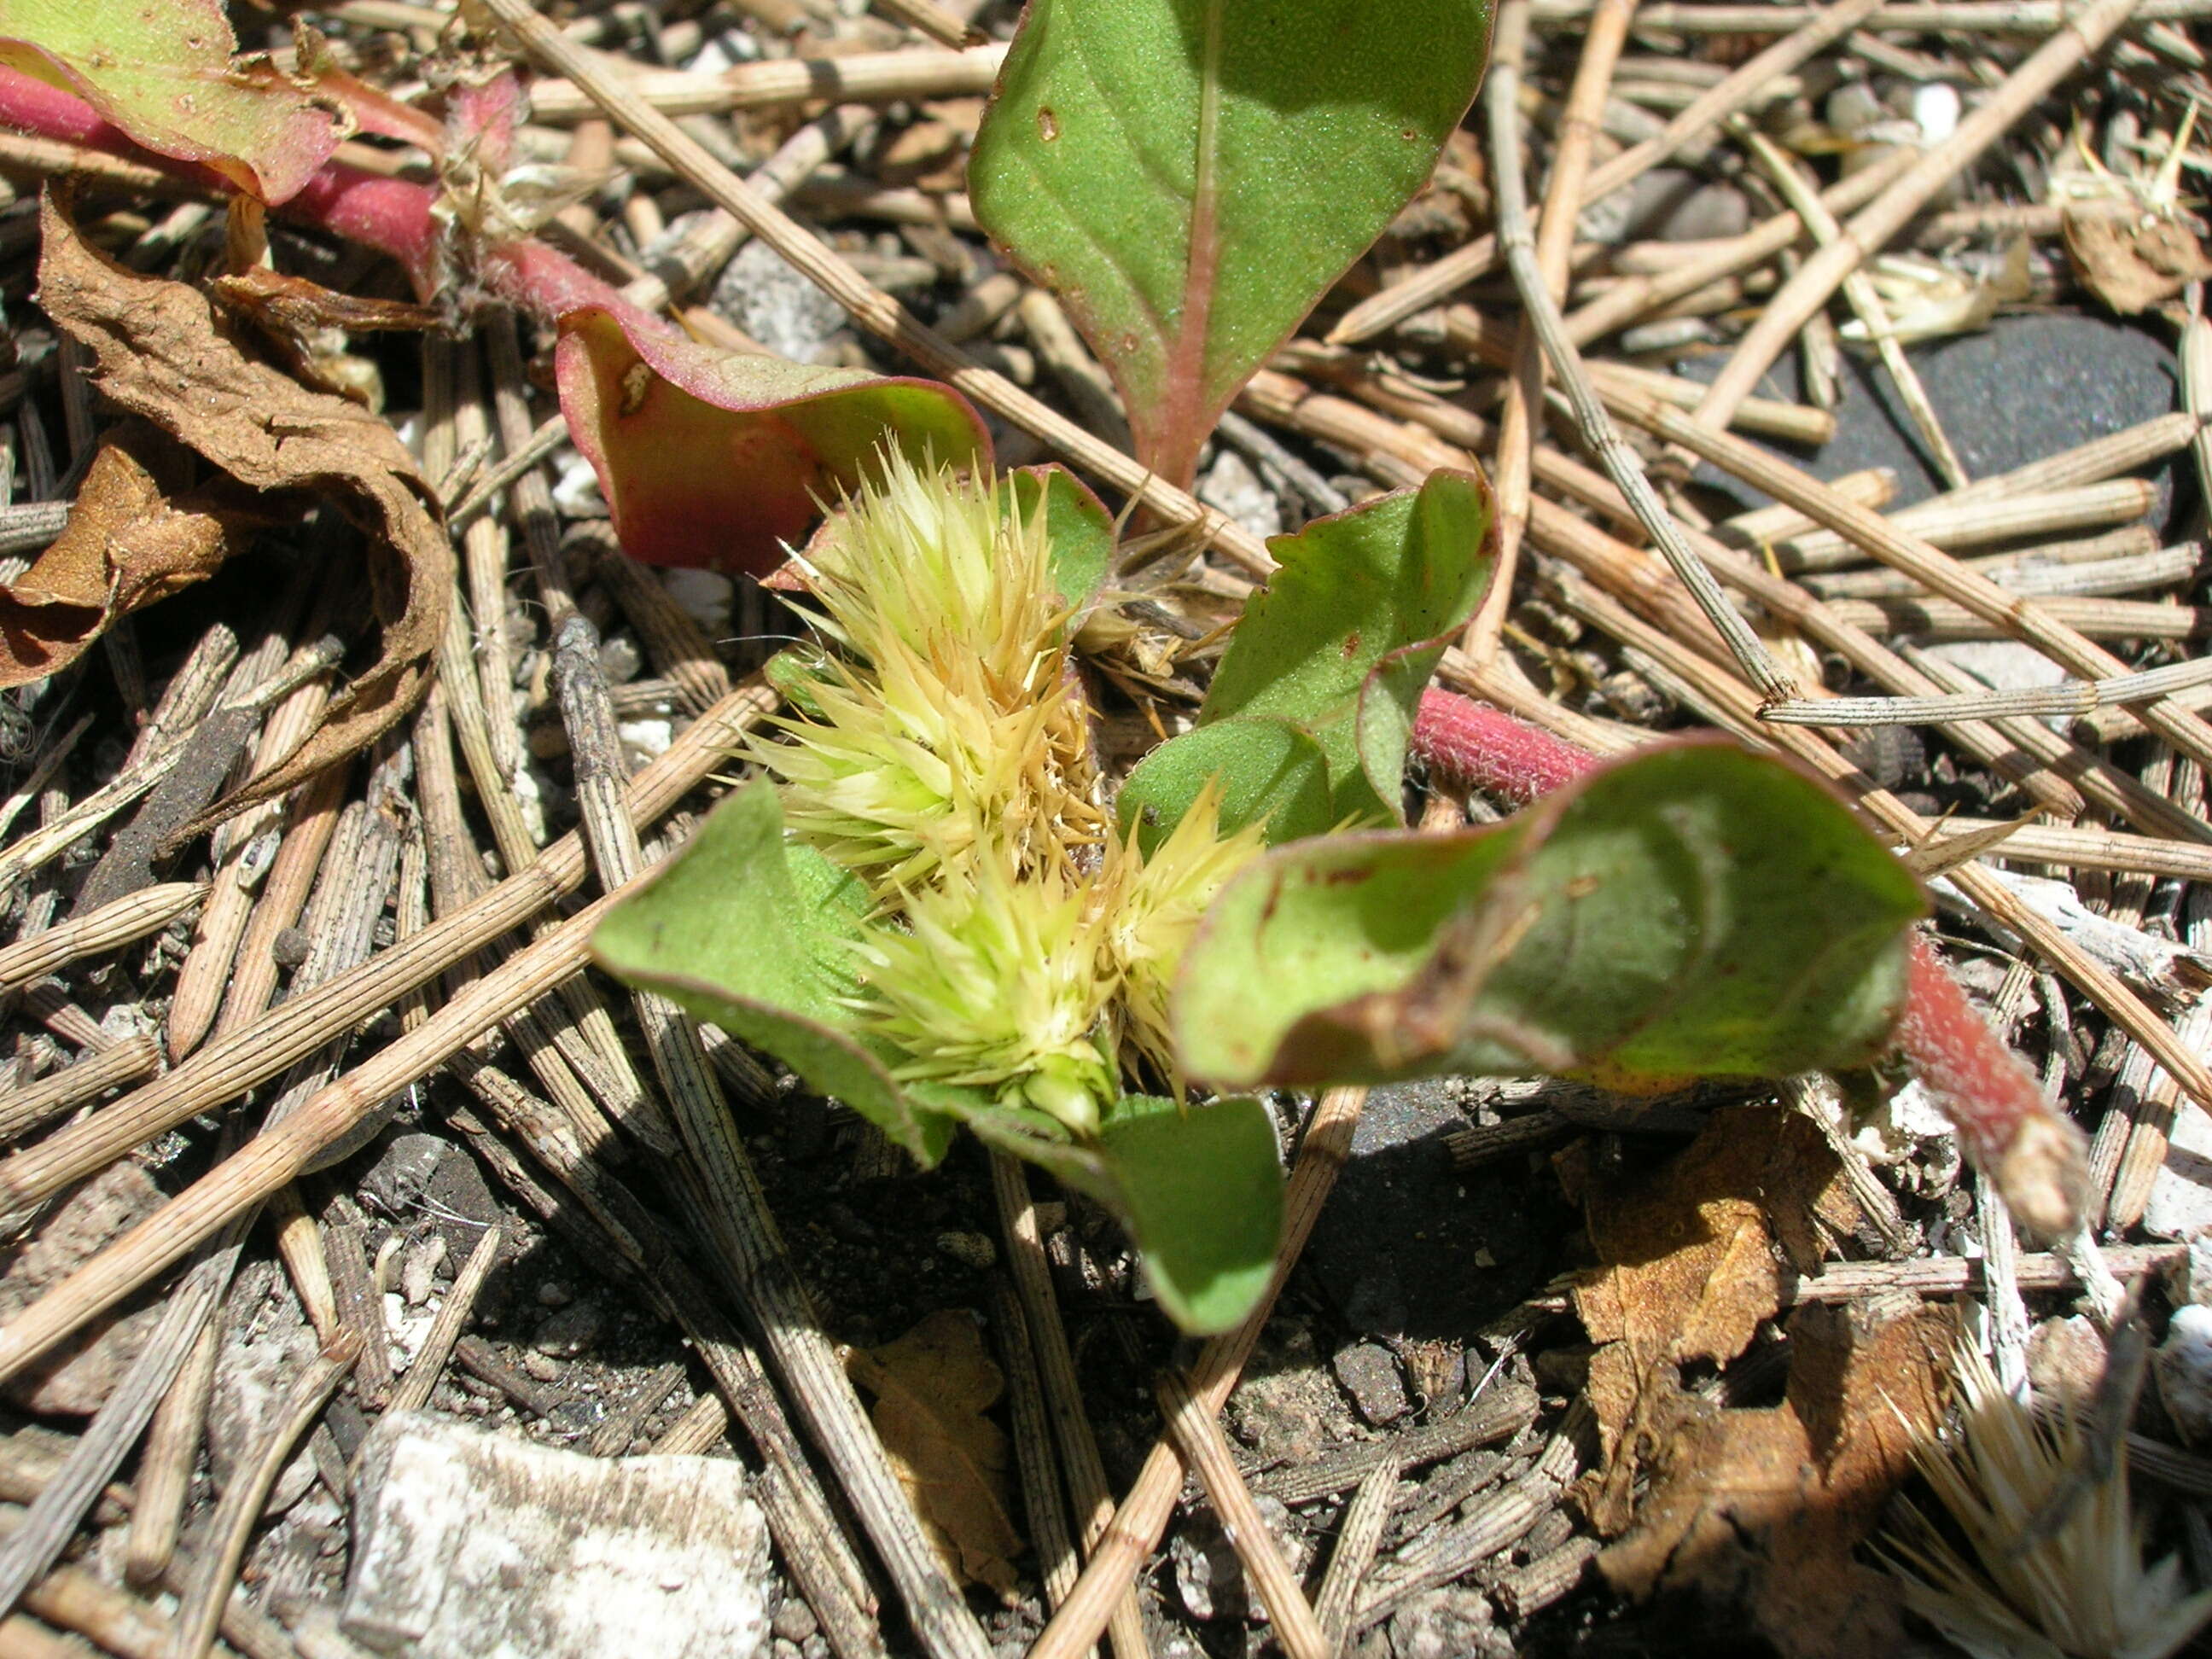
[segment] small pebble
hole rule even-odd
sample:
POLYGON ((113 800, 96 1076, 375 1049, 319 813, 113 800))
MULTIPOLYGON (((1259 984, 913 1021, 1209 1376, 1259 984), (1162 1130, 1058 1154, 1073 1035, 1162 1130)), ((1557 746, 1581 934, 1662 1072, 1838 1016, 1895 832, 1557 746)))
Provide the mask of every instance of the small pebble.
POLYGON ((411 1246, 401 1263, 399 1280, 402 1293, 410 1306, 420 1306, 428 1300, 434 1285, 437 1272, 447 1259, 449 1251, 443 1234, 431 1233, 411 1246))
POLYGON ((580 1302, 553 1313, 540 1323, 532 1342, 533 1349, 541 1353, 570 1358, 592 1346, 604 1328, 604 1316, 597 1303, 580 1302))
POLYGON ((1395 1361, 1388 1350, 1375 1343, 1353 1343, 1339 1351, 1332 1360, 1332 1369, 1361 1414, 1370 1424, 1380 1426, 1397 1420, 1409 1413, 1411 1404, 1395 1361))
POLYGON ((937 1236, 937 1248, 941 1253, 976 1271, 985 1271, 995 1265, 998 1258, 996 1244, 987 1234, 973 1231, 948 1231, 937 1236))
POLYGON ((779 1640, 793 1644, 803 1643, 814 1635, 819 1627, 817 1619, 806 1602, 797 1595, 787 1595, 774 1617, 771 1626, 772 1633, 779 1640))

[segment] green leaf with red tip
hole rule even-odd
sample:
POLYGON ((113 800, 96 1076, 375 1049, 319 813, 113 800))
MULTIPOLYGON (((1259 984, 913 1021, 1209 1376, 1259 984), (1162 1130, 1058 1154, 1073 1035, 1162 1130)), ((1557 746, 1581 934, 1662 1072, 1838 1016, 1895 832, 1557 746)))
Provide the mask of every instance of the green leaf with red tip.
POLYGON ((979 221, 1030 272, 1056 292, 1121 388, 1139 459, 1172 482, 1187 485, 1213 422, 1241 386, 1429 179, 1437 154, 1471 104, 1487 52, 1488 0, 1310 0, 1267 6, 1244 0, 1030 0, 972 152, 969 187, 979 221))
POLYGON ((264 58, 240 59, 223 7, 216 0, 11 0, 0 12, 0 63, 84 99, 106 119, 149 150, 212 168, 247 193, 271 204, 287 201, 329 160, 342 133, 334 115, 264 58))
POLYGON ((604 308, 586 307, 563 316, 555 362, 562 406, 579 448, 593 466, 625 551, 643 562, 765 574, 781 562, 785 544, 800 542, 824 502, 858 484, 883 447, 957 465, 988 465, 991 446, 979 416, 956 392, 940 383, 726 351, 674 336, 647 333, 604 308))
POLYGON ((1272 851, 1223 890, 1188 951, 1170 1008, 1180 1054, 1191 1078, 1227 1087, 1382 1080, 1413 1076, 1570 1072, 1622 1090, 1667 1089, 1698 1077, 1771 1077, 1863 1062, 1885 1046, 1905 994, 1907 927, 1926 908, 1917 884, 1823 783, 1785 763, 1714 741, 1672 744, 1599 769, 1501 823, 1440 836, 1380 832, 1306 841, 1272 851))

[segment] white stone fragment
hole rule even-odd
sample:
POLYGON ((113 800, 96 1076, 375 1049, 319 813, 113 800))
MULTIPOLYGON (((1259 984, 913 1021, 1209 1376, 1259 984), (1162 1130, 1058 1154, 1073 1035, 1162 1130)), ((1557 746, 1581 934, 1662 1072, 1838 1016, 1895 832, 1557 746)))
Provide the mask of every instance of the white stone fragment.
POLYGON ((383 1419, 362 1447, 356 1489, 356 1546, 341 1621, 346 1635, 376 1652, 414 1659, 596 1659, 623 1653, 665 1659, 750 1659, 767 1638, 769 1547, 764 1518, 746 1492, 744 1468, 735 1461, 673 1455, 606 1460, 465 1428, 424 1413, 398 1413, 383 1419))

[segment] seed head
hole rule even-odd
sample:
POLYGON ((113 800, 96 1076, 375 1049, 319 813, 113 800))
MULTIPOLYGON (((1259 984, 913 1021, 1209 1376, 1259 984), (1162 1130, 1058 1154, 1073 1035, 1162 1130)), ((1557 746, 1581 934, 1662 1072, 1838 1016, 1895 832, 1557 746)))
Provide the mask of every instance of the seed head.
POLYGON ((1016 880, 999 859, 980 847, 944 866, 939 884, 915 890, 905 901, 903 927, 888 920, 872 926, 862 942, 867 985, 857 1009, 872 1032, 908 1057, 892 1067, 897 1078, 987 1089, 1006 1103, 1036 1106, 1080 1135, 1096 1132, 1102 1103, 1120 1094, 1109 1033, 1116 981, 1094 883, 1069 883, 1051 871, 1016 880))
POLYGON ((814 717, 779 722, 787 741, 756 741, 747 753, 783 780, 787 823, 842 864, 884 889, 911 889, 971 848, 978 835, 1002 848, 1017 871, 1066 865, 1104 836, 1083 709, 1071 692, 1066 608, 1055 592, 1042 508, 1026 518, 1009 510, 996 485, 913 463, 895 452, 881 458, 881 477, 847 500, 805 563, 820 631, 842 647, 810 684, 814 717))

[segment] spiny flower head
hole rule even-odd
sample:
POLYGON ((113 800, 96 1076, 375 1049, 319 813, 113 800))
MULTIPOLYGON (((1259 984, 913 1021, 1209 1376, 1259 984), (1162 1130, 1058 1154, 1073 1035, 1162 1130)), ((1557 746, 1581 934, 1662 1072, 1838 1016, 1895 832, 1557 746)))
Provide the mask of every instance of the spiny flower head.
POLYGON ((1138 853, 1133 830, 1128 840, 1116 843, 1109 862, 1119 867, 1121 892, 1112 912, 1112 947, 1121 969, 1127 1042, 1170 1080, 1176 1079, 1167 1015, 1168 997, 1184 952, 1207 908, 1228 880, 1264 850, 1264 825, 1253 823, 1225 836, 1218 830, 1220 799, 1218 785, 1209 781, 1165 839, 1147 857, 1138 853))
POLYGON ((965 852, 978 831, 1001 847, 1017 870, 1071 866, 1074 851, 1104 836, 1081 702, 1071 695, 1066 609, 1054 587, 1042 509, 1026 516, 1009 510, 996 484, 915 464, 894 452, 880 459, 880 477, 849 499, 805 562, 821 631, 842 647, 808 687, 813 717, 781 721, 787 742, 755 742, 748 753, 784 780, 786 818, 796 831, 883 889, 915 885, 965 852))
POLYGON ((861 940, 868 986, 856 1009, 871 1030, 909 1057, 892 1068, 899 1079, 987 1089, 1006 1103, 1036 1106, 1080 1134, 1097 1131, 1101 1103, 1120 1094, 1110 1036, 1110 1006, 1117 981, 1096 884, 1044 871, 1019 880, 980 844, 975 851, 946 865, 939 884, 915 890, 906 899, 903 926, 878 921, 861 940))

